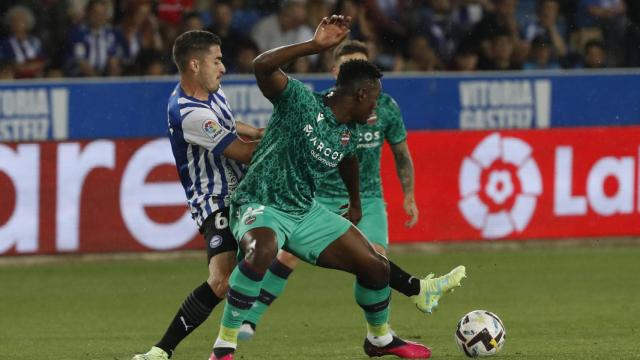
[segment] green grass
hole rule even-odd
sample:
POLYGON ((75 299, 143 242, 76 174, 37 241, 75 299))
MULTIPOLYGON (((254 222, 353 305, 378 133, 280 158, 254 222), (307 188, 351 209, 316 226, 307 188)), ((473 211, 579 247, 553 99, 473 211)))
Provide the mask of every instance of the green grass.
MULTIPOLYGON (((488 309, 501 317, 508 332, 507 343, 497 359, 640 359, 637 342, 640 331, 640 247, 575 248, 490 252, 480 251, 454 252, 431 255, 424 253, 392 254, 392 260, 417 274, 424 275, 431 271, 443 273, 459 263, 467 266, 468 276, 462 288, 442 299, 440 309, 432 316, 421 315, 402 295, 394 294, 392 309, 392 326, 401 336, 423 342, 432 348, 434 359, 463 359, 453 340, 455 324, 463 314, 474 309, 488 309)), ((129 359, 136 352, 146 351, 160 336, 182 300, 207 275, 203 259, 173 259, 162 261, 106 261, 0 266, 0 359, 129 359)), ((352 279, 349 275, 304 265, 293 274, 284 295, 271 307, 253 341, 241 345, 236 359, 366 359, 361 349, 364 331, 363 318, 352 297, 352 279)), ((206 359, 215 336, 221 311, 219 306, 210 319, 180 345, 174 359, 206 359)))

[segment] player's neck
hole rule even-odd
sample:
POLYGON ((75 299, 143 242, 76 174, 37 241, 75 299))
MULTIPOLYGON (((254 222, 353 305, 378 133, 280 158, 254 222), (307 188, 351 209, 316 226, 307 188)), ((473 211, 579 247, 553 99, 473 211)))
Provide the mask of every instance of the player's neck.
POLYGON ((180 85, 183 91, 187 96, 203 101, 209 100, 209 92, 203 88, 198 84, 195 81, 183 78, 180 82, 180 85))
POLYGON ((346 106, 345 99, 334 92, 332 96, 324 96, 324 103, 329 107, 336 118, 337 122, 346 124, 350 122, 351 120, 350 116, 346 110, 348 107, 346 106))

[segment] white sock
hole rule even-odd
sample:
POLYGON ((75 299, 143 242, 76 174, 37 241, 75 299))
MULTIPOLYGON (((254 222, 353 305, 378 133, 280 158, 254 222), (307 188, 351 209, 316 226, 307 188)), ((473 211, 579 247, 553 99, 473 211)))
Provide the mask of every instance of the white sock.
POLYGON ((369 341, 371 343, 375 346, 379 347, 383 347, 389 344, 393 341, 393 336, 391 332, 391 330, 384 335, 380 336, 375 336, 370 333, 367 333, 367 338, 369 341))

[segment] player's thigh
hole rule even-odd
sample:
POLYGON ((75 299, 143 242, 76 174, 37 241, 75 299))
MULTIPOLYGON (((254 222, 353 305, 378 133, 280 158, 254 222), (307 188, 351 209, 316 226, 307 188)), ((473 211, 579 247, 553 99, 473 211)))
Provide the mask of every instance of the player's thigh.
POLYGON ((385 249, 388 247, 388 225, 386 207, 383 198, 362 198, 362 219, 357 225, 358 229, 363 233, 367 240, 378 247, 385 249))
POLYGON ((317 262, 318 266, 346 271, 356 275, 360 284, 373 288, 378 288, 387 284, 389 280, 389 265, 387 259, 383 256, 375 251, 372 244, 366 240, 362 234, 356 227, 352 226, 349 230, 334 241, 321 253, 317 262))
POLYGON ((230 221, 232 234, 240 241, 239 258, 244 258, 245 254, 258 248, 269 246, 274 246, 276 250, 282 248, 283 244, 295 227, 297 219, 283 212, 271 207, 253 203, 242 205, 231 204, 231 212, 233 216, 230 221))
POLYGON ((320 254, 334 241, 346 232, 352 225, 348 220, 332 212, 315 201, 310 210, 298 224, 285 245, 285 249, 304 261, 315 264, 320 254))
POLYGON ((291 253, 285 250, 280 250, 280 251, 277 256, 278 261, 289 268, 290 269, 294 269, 298 264, 300 260, 298 257, 291 253))
MULTIPOLYGON (((388 247, 388 223, 387 219, 386 206, 382 198, 362 198, 362 220, 355 226, 364 234, 368 241, 380 248, 385 249, 388 247)), ((344 207, 349 202, 348 198, 342 197, 329 198, 325 197, 317 197, 316 201, 330 211, 340 215, 346 211, 344 207)))
POLYGON ((211 264, 211 259, 219 254, 225 253, 229 252, 233 254, 237 253, 238 246, 237 242, 231 231, 230 225, 229 212, 229 208, 223 208, 213 213, 207 217, 200 229, 204 239, 207 252, 207 259, 209 264, 211 264))

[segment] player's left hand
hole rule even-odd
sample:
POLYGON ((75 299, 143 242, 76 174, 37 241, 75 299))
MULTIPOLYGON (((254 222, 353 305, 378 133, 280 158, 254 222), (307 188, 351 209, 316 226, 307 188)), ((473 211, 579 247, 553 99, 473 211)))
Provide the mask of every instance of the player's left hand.
POLYGON ((312 41, 322 49, 327 49, 339 44, 346 38, 350 30, 349 29, 351 21, 351 16, 333 15, 332 16, 323 18, 316 30, 312 41))
POLYGON ((362 211, 360 206, 352 206, 349 204, 345 204, 340 207, 340 209, 344 210, 345 209, 347 210, 341 215, 344 217, 355 225, 357 225, 361 219, 362 217, 362 211))
POLYGON ((405 196, 403 204, 404 209, 406 213, 410 218, 406 223, 405 221, 405 227, 412 228, 418 221, 419 212, 416 204, 414 196, 405 196))

